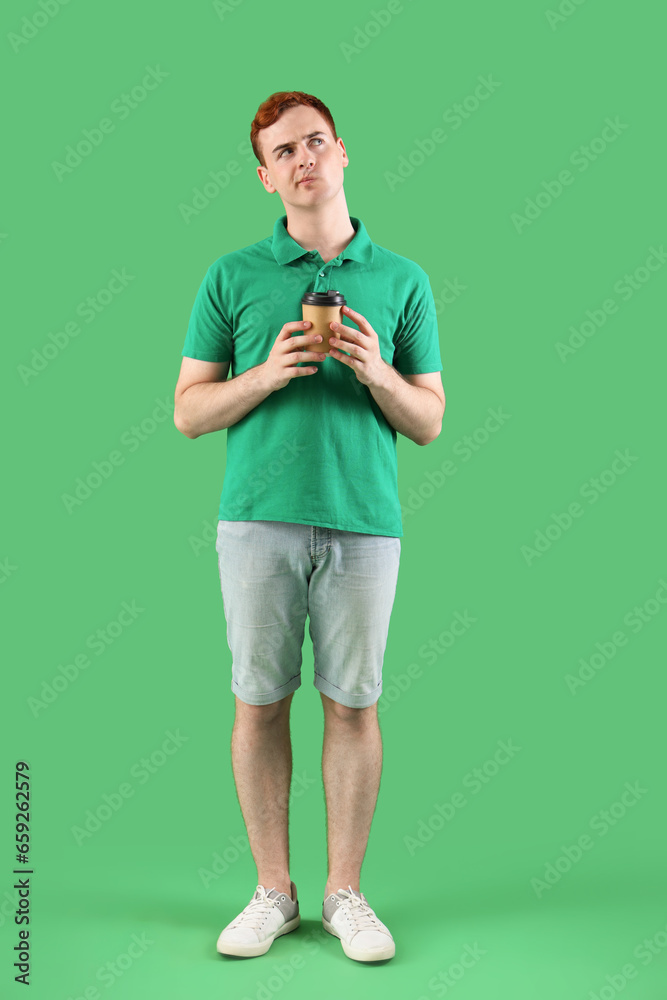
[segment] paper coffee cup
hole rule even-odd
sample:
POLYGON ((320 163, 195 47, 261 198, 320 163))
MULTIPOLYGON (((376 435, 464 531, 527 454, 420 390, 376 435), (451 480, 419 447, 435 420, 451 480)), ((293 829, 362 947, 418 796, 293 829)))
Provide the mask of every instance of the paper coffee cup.
POLYGON ((333 322, 342 323, 344 318, 342 312, 342 308, 346 303, 345 297, 338 290, 330 290, 326 292, 309 292, 304 294, 301 300, 302 306, 302 317, 304 321, 309 321, 313 324, 307 331, 308 335, 319 334, 323 337, 321 342, 306 346, 307 350, 325 353, 329 353, 331 346, 329 342, 330 337, 338 338, 338 333, 331 330, 329 324, 333 322))

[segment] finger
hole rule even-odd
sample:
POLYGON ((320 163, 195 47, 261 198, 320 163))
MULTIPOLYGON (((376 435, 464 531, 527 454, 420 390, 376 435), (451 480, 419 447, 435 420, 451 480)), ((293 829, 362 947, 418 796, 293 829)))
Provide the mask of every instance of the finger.
POLYGON ((368 336, 364 332, 339 323, 332 323, 331 326, 334 330, 337 336, 345 335, 354 340, 355 336, 357 337, 368 336))
POLYGON ((284 325, 282 332, 283 339, 285 339, 298 330, 306 330, 311 326, 310 321, 294 321, 284 325))
POLYGON ((332 347, 330 351, 330 356, 350 366, 351 366, 355 359, 346 355, 332 347))
POLYGON ((301 351, 286 354, 286 360, 294 362, 301 362, 317 360, 324 360, 327 355, 321 352, 301 351))
POLYGON ((352 320, 356 322, 361 321, 365 323, 368 322, 363 315, 352 310, 349 306, 346 305, 342 307, 344 312, 349 315, 352 320))
POLYGON ((365 353, 364 348, 359 345, 353 344, 346 341, 338 340, 335 338, 331 338, 329 342, 331 346, 331 349, 335 349, 335 345, 338 344, 340 349, 344 350, 356 357, 361 358, 365 353))
POLYGON ((322 335, 307 334, 309 335, 298 336, 292 337, 291 340, 294 346, 304 346, 310 344, 322 342, 322 335))
POLYGON ((345 312, 349 314, 349 318, 355 322, 361 329, 362 334, 366 336, 377 336, 377 335, 370 323, 362 314, 358 313, 346 306, 342 307, 345 312))

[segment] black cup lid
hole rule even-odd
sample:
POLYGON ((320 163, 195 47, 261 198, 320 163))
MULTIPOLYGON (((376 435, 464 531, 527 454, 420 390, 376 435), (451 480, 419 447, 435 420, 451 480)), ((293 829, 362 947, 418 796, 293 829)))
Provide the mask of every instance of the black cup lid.
POLYGON ((321 306, 341 306, 347 304, 344 295, 337 290, 330 290, 326 292, 309 292, 304 294, 301 300, 302 304, 321 306))

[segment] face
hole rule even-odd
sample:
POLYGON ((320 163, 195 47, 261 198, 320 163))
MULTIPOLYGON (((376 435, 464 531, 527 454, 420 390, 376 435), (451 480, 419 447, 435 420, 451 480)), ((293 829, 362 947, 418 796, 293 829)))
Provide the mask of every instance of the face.
POLYGON ((349 162, 342 139, 334 140, 328 123, 315 109, 300 105, 285 111, 274 124, 259 133, 259 140, 266 164, 256 168, 260 179, 269 193, 278 192, 284 204, 299 207, 317 204, 335 197, 343 184, 343 169, 349 162), (300 183, 301 179, 311 174, 314 179, 306 183, 300 183))

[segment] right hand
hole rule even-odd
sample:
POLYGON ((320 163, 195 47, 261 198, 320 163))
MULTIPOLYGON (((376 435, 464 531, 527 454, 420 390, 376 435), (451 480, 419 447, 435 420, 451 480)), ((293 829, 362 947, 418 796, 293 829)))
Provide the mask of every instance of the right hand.
POLYGON ((296 367, 297 362, 310 361, 323 361, 328 354, 316 351, 316 345, 322 341, 322 335, 304 333, 303 337, 291 335, 299 330, 305 331, 313 325, 310 321, 299 321, 284 324, 274 343, 267 360, 264 364, 266 376, 273 390, 282 388, 288 384, 293 377, 314 374, 318 367, 296 367), (314 345, 311 351, 304 349, 309 345, 314 345))

